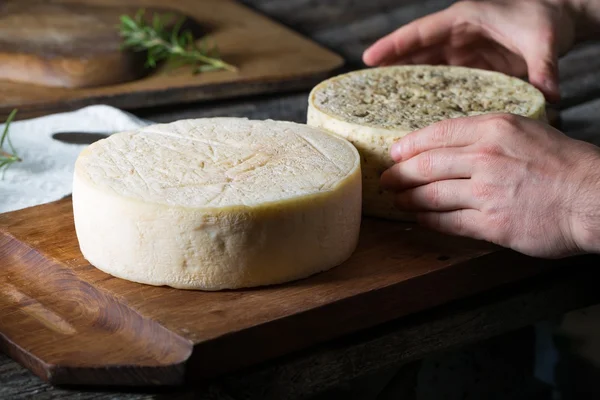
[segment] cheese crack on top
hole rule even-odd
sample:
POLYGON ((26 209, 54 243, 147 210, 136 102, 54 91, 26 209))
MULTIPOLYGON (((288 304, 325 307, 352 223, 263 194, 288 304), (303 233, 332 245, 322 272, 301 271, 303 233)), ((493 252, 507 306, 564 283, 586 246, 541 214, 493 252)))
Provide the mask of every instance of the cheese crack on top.
POLYGON ((114 276, 141 283, 187 289, 218 290, 267 285, 292 281, 332 268, 349 258, 357 245, 361 216, 361 181, 360 158, 356 149, 347 141, 306 125, 276 121, 257 121, 234 118, 209 118, 154 125, 130 132, 119 133, 95 143, 82 152, 76 163, 73 186, 73 206, 76 231, 82 253, 92 265, 114 276))
POLYGON ((307 120, 308 125, 323 128, 347 139, 355 145, 361 154, 363 181, 363 210, 366 215, 398 220, 414 220, 413 214, 402 212, 394 207, 392 194, 380 190, 379 180, 382 173, 393 164, 389 151, 392 144, 406 134, 445 119, 495 112, 506 112, 537 119, 545 119, 545 99, 541 92, 526 82, 500 73, 463 67, 413 65, 364 69, 324 80, 310 92, 307 120))

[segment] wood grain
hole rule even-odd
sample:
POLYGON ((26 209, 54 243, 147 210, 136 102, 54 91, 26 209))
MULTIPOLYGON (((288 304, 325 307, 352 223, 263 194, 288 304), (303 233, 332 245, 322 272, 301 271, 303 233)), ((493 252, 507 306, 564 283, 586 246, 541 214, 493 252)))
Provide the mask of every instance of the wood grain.
POLYGON ((2 311, 0 326, 10 323, 10 329, 0 331, 10 342, 12 334, 18 337, 19 345, 30 350, 25 354, 15 347, 7 346, 7 341, 0 341, 0 348, 7 353, 30 367, 33 371, 44 379, 55 383, 84 382, 99 376, 114 384, 126 384, 141 374, 149 383, 174 384, 181 383, 182 364, 188 357, 191 351, 191 344, 180 337, 169 332, 154 322, 142 317, 115 299, 99 291, 89 284, 74 277, 72 272, 51 258, 44 257, 35 249, 8 236, 3 236, 0 240, 1 253, 9 256, 2 259, 3 270, 0 282, 0 307, 2 311), (71 343, 67 348, 57 349, 57 343, 71 343), (120 365, 116 370, 105 369, 109 365, 120 365), (129 368, 130 360, 135 360, 135 368, 129 368), (26 262, 30 269, 23 269, 21 262, 26 262), (17 275, 25 281, 21 283, 14 279, 17 275), (60 293, 60 299, 56 299, 56 293, 60 293))
POLYGON ((139 78, 145 73, 143 53, 120 51, 120 40, 116 22, 121 14, 131 15, 136 9, 124 7, 107 8, 80 4, 57 4, 52 1, 28 0, 9 0, 0 4, 0 79, 31 84, 71 88, 107 85, 125 82, 139 78))
POLYGON ((449 6, 457 0, 387 0, 365 1, 333 0, 324 1, 314 0, 262 1, 244 0, 248 3, 253 4, 259 3, 262 11, 267 13, 288 26, 311 37, 318 42, 340 53, 352 67, 362 66, 362 54, 365 49, 384 35, 415 19, 440 10, 449 6), (291 8, 302 9, 302 12, 290 12, 291 8))
MULTIPOLYGON (((237 398, 246 400, 301 399, 333 388, 344 383, 420 360, 440 353, 462 348, 468 353, 471 345, 496 337, 495 347, 504 341, 500 335, 526 327, 537 321, 559 318, 564 313, 600 302, 600 292, 596 289, 600 271, 597 267, 600 260, 598 256, 584 256, 558 261, 563 266, 541 276, 537 276, 477 295, 462 299, 413 315, 395 320, 370 330, 347 336, 340 340, 315 347, 310 351, 293 355, 256 367, 237 372, 221 379, 218 383, 237 398)), ((524 345, 508 341, 509 345, 524 345)))
MULTIPOLYGON (((369 329, 353 339, 336 340, 270 363, 268 373, 242 371, 227 382, 238 387, 239 399, 261 396, 245 391, 250 386, 259 387, 268 394, 279 393, 279 398, 306 398, 307 394, 325 387, 332 387, 385 366, 403 362, 408 357, 422 358, 452 346, 464 349, 464 343, 481 340, 485 336, 498 335, 517 326, 524 326, 544 318, 582 307, 587 303, 599 302, 597 286, 597 264, 591 266, 589 274, 573 273, 578 261, 573 259, 571 264, 549 282, 536 278, 522 284, 516 294, 502 286, 492 299, 487 293, 466 298, 458 306, 453 303, 416 315, 408 320, 404 318, 379 330, 369 329)), ((265 13, 340 53, 353 65, 360 65, 360 53, 373 41, 401 24, 411 12, 418 15, 425 14, 435 6, 444 7, 449 0, 376 0, 365 2, 350 0, 242 0, 245 4, 265 13)), ((0 354, 0 399, 70 399, 75 400, 108 399, 146 400, 155 399, 226 399, 227 395, 208 396, 202 389, 145 389, 144 393, 124 388, 59 388, 48 385, 17 363, 0 354)), ((576 50, 560 63, 562 101, 560 105, 564 128, 568 134, 581 132, 584 136, 597 141, 600 105, 596 99, 599 94, 597 62, 600 58, 600 44, 576 50)), ((306 113, 306 92, 256 96, 250 99, 234 99, 147 108, 136 113, 152 120, 167 122, 182 118, 231 115, 253 118, 274 118, 304 122, 306 113)))
POLYGON ((72 47, 71 52, 80 53, 89 47, 88 40, 98 40, 92 58, 83 62, 69 55, 68 46, 54 44, 47 49, 48 54, 59 52, 44 63, 36 62, 44 53, 39 49, 49 43, 38 38, 37 43, 29 36, 42 32, 52 32, 41 27, 30 29, 36 17, 22 12, 29 4, 13 0, 0 8, 0 23, 7 25, 0 29, 0 62, 4 62, 4 76, 10 73, 13 78, 51 81, 71 87, 48 87, 4 80, 0 82, 1 101, 0 106, 0 120, 14 108, 19 108, 19 119, 72 109, 92 104, 102 103, 129 110, 159 105, 226 98, 310 87, 331 74, 343 65, 343 58, 275 22, 231 0, 180 0, 172 2, 168 7, 160 0, 54 0, 50 3, 43 2, 39 9, 46 21, 66 10, 83 13, 81 4, 85 4, 85 12, 90 13, 93 8, 104 12, 94 12, 94 22, 98 23, 97 31, 89 32, 76 28, 85 21, 66 19, 75 25, 67 40, 72 47), (190 67, 173 68, 166 64, 140 77, 137 56, 125 56, 115 51, 114 31, 109 31, 107 24, 121 12, 126 9, 137 10, 138 8, 157 9, 188 15, 199 27, 208 29, 211 39, 218 44, 222 58, 238 67, 237 72, 219 71, 194 75, 190 67), (30 32, 21 39, 15 38, 14 23, 27 22, 22 31, 30 32), (15 73, 25 62, 29 67, 28 73, 15 73), (17 47, 24 48, 15 58, 11 52, 17 47), (60 73, 69 70, 68 78, 60 73), (108 84, 108 79, 121 81, 108 84))
POLYGON ((102 384, 171 384, 182 382, 185 374, 188 379, 209 378, 279 356, 459 298, 538 274, 551 268, 551 264, 527 258, 485 243, 434 234, 411 225, 372 219, 364 220, 359 247, 350 260, 328 272, 295 283, 250 290, 225 291, 213 293, 186 291, 142 285, 114 278, 94 268, 81 256, 74 231, 71 200, 66 200, 0 215, 0 262, 3 266, 0 277, 0 330, 5 350, 44 379, 54 383, 102 384))
MULTIPOLYGON (((558 318, 564 313, 600 302, 600 295, 596 283, 600 277, 600 271, 597 267, 598 257, 580 257, 562 261, 565 267, 546 274, 453 302, 361 332, 231 374, 205 385, 189 385, 181 388, 85 387, 53 387, 45 383, 0 353, 0 394, 7 399, 30 399, 33 394, 36 400, 62 399, 79 400, 97 399, 158 400, 162 399, 227 400, 313 399, 313 394, 320 393, 319 399, 348 399, 348 394, 340 396, 328 391, 383 370, 387 371, 423 358, 435 360, 436 354, 460 349, 463 356, 478 348, 491 346, 495 349, 499 343, 511 344, 501 335, 540 320, 558 318), (486 342, 486 338, 497 337, 492 343, 486 342)), ((496 375, 497 367, 481 371, 496 375)))
MULTIPOLYGON (((76 2, 49 0, 7 0, 0 5, 0 79, 48 87, 81 88, 112 85, 128 82, 144 76, 150 71, 144 67, 145 53, 121 50, 122 41, 118 29, 120 15, 134 15, 139 11, 135 7, 118 5, 106 6, 76 2)), ((181 13, 174 12, 172 16, 166 20, 166 27, 170 30, 181 17, 184 21, 182 29, 189 29, 198 38, 209 32, 210 26, 202 27, 181 13)), ((155 8, 145 9, 144 18, 150 24, 154 13, 166 14, 167 9, 155 8)))

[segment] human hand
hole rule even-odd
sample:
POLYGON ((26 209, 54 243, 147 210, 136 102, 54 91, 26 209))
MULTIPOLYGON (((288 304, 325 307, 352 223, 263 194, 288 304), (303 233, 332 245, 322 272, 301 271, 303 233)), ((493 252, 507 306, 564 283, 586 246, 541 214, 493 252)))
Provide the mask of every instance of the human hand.
POLYGON ((444 10, 413 21, 379 40, 364 52, 363 59, 368 66, 403 64, 447 64, 499 71, 513 76, 524 77, 528 75, 529 82, 540 90, 551 103, 559 100, 558 77, 558 57, 566 52, 573 46, 575 37, 574 26, 580 0, 490 0, 486 1, 460 1, 444 10))
POLYGON ((478 116, 445 120, 406 135, 391 147, 391 156, 396 163, 381 176, 382 188, 395 192, 396 205, 401 209, 416 212, 418 221, 426 226, 442 232, 486 240, 532 256, 555 258, 587 252, 600 252, 600 148, 588 143, 571 139, 544 123, 512 114, 487 114, 478 116))

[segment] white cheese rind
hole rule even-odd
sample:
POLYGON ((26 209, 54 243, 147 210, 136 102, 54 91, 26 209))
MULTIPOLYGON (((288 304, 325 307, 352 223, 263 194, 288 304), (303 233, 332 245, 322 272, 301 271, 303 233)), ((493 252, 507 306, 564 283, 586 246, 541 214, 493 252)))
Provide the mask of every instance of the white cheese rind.
POLYGON ((381 174, 394 163, 389 152, 393 143, 418 128, 443 119, 468 115, 475 115, 498 110, 507 101, 516 100, 519 105, 513 111, 534 119, 546 119, 544 96, 537 89, 526 83, 499 73, 452 66, 422 66, 416 65, 373 68, 346 73, 326 80, 314 87, 309 96, 307 118, 308 125, 324 129, 348 140, 356 147, 361 155, 363 187, 363 211, 364 215, 394 220, 415 221, 414 213, 400 211, 394 204, 393 194, 382 190, 380 184, 381 174), (488 91, 504 97, 490 99, 487 110, 482 93, 463 92, 464 96, 472 95, 479 102, 477 110, 458 112, 452 109, 454 102, 465 110, 469 107, 460 96, 461 90, 459 78, 468 80, 471 91, 479 78, 489 86, 498 83, 498 88, 485 87, 488 91), (417 76, 424 80, 429 76, 436 81, 429 87, 421 87, 418 81, 410 81, 405 76, 417 76), (443 92, 459 96, 453 99, 438 98, 443 92), (398 95, 398 90, 416 93, 412 96, 398 95), (449 85, 443 84, 446 78, 455 78, 455 82, 449 85), (444 90, 435 91, 439 84, 444 90), (406 109, 400 107, 406 101, 406 109), (408 80, 403 87, 403 78, 408 80))
POLYGON ((312 126, 320 127, 344 137, 356 147, 360 154, 362 163, 361 167, 362 175, 362 190, 363 194, 362 205, 364 215, 386 219, 397 220, 414 221, 413 214, 400 211, 395 207, 393 196, 389 193, 382 190, 380 186, 380 178, 382 173, 394 163, 389 153, 392 144, 409 132, 391 131, 379 128, 366 126, 359 126, 330 116, 310 106, 308 110, 307 123, 312 126))
MULTIPOLYGON (((349 142, 314 128, 285 122, 214 118, 179 122, 146 128, 134 134, 124 133, 96 143, 82 153, 76 164, 73 186, 73 207, 76 230, 81 250, 85 258, 100 270, 120 278, 152 285, 164 285, 183 289, 220 290, 276 284, 303 278, 339 265, 353 253, 358 241, 361 217, 361 178, 359 154, 349 142), (137 174, 113 167, 119 162, 103 152, 118 143, 123 147, 131 146, 133 136, 146 135, 153 141, 165 133, 173 135, 159 150, 144 149, 146 155, 127 168, 149 174, 143 177, 148 184, 135 187, 122 184, 124 179, 137 174), (167 179, 171 170, 179 177, 199 171, 194 161, 203 162, 215 182, 225 177, 236 183, 235 190, 227 190, 218 203, 202 195, 207 190, 214 190, 214 186, 196 185, 197 199, 190 195, 189 180, 184 194, 172 190, 174 179, 167 179), (173 155, 189 144, 184 137, 190 126, 197 135, 229 140, 240 145, 239 160, 235 149, 224 153, 228 160, 221 160, 216 152, 212 161, 192 148, 178 159, 173 155), (248 175, 246 149, 257 143, 263 147, 264 156, 259 162, 263 171, 248 175), (209 168, 222 162, 232 162, 219 171, 209 168), (269 175, 272 184, 265 188, 260 176, 269 175), (151 174, 148 165, 157 170, 163 168, 167 175, 151 174), (257 191, 269 200, 261 202, 257 191), (253 195, 238 196, 242 190, 253 195), (237 167, 244 163, 244 175, 237 167), (275 154, 284 158, 274 161, 275 154), (265 131, 273 140, 265 139, 265 131), (285 165, 273 174, 273 169, 285 165), (299 150, 304 156, 297 158, 299 150)), ((207 182, 204 176, 196 183, 207 182)), ((129 185, 139 184, 135 178, 129 185)))

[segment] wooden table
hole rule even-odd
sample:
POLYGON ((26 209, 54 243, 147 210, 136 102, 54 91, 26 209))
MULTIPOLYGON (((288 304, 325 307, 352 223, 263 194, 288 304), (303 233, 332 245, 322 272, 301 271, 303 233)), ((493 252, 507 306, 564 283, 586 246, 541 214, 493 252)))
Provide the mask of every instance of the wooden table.
MULTIPOLYGON (((600 259, 592 256, 564 260, 565 267, 538 278, 503 287, 494 291, 448 304, 296 354, 192 388, 170 391, 121 390, 106 392, 96 388, 64 389, 51 387, 5 356, 0 354, 0 398, 124 399, 236 399, 240 398, 257 399, 297 398, 342 384, 354 378, 368 375, 384 368, 406 364, 441 350, 462 346, 530 325, 535 322, 560 315, 565 312, 600 302, 600 293, 597 289, 600 259)), ((360 57, 366 46, 398 26, 420 16, 448 6, 452 0, 377 0, 356 2, 351 0, 244 0, 250 5, 340 53, 348 60, 348 68, 361 67, 360 57)), ((597 128, 600 116, 600 45, 591 44, 574 51, 561 62, 561 72, 563 100, 560 105, 563 130, 571 136, 600 144, 597 128)), ((253 118, 269 118, 304 122, 307 108, 307 91, 217 103, 192 105, 139 111, 139 115, 160 122, 167 122, 182 118, 217 116, 241 116, 253 118)))

